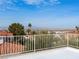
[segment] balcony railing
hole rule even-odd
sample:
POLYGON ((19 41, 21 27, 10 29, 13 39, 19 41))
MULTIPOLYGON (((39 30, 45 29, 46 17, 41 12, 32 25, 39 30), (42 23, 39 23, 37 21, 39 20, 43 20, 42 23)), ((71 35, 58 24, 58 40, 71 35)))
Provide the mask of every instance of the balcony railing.
POLYGON ((72 34, 68 35, 69 37, 68 36, 69 41, 69 45, 70 47, 79 48, 79 34, 72 34))
POLYGON ((78 48, 79 46, 79 35, 78 34, 74 35, 76 34, 43 34, 39 35, 31 35, 17 36, 0 36, 0 55, 5 55, 16 54, 20 53, 33 52, 41 50, 48 49, 56 48, 69 46, 76 47, 78 48))

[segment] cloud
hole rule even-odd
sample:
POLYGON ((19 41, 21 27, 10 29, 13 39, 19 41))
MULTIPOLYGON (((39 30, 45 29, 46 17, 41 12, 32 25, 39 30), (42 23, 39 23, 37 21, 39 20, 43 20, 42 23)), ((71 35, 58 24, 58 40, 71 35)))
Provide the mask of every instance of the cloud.
POLYGON ((41 6, 50 5, 59 4, 60 3, 59 0, 24 0, 25 3, 31 5, 43 5, 41 6))
POLYGON ((15 6, 15 4, 16 4, 18 0, 0 0, 0 11, 11 10, 13 10, 15 6))
POLYGON ((45 6, 52 6, 60 3, 60 1, 58 0, 0 0, 0 11, 11 10, 17 10, 18 6, 19 8, 20 6, 19 7, 18 4, 23 3, 27 5, 42 6, 40 7, 45 6))
POLYGON ((24 0, 27 4, 31 4, 32 5, 33 4, 38 5, 42 3, 43 2, 45 1, 43 0, 24 0))

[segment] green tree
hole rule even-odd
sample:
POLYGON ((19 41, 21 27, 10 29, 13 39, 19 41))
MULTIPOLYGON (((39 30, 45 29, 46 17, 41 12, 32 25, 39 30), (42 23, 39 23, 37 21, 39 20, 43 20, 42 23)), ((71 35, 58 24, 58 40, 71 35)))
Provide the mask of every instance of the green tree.
POLYGON ((79 27, 77 26, 75 27, 78 32, 79 28, 79 27))
POLYGON ((33 36, 34 35, 38 33, 36 31, 32 31, 33 36))
POLYGON ((48 34, 48 31, 47 30, 43 30, 42 29, 41 34, 48 34))
POLYGON ((31 34, 31 29, 28 28, 27 31, 28 34, 31 34))
POLYGON ((77 26, 75 26, 77 32, 79 32, 79 27, 77 26))
POLYGON ((31 28, 32 26, 31 22, 30 24, 29 22, 28 27, 31 28))
POLYGON ((10 25, 9 26, 8 30, 12 33, 14 34, 12 35, 25 35, 24 28, 24 26, 22 24, 18 23, 13 23, 10 25))
POLYGON ((32 28, 31 30, 32 24, 30 22, 28 25, 28 29, 27 30, 28 34, 32 34, 32 28))

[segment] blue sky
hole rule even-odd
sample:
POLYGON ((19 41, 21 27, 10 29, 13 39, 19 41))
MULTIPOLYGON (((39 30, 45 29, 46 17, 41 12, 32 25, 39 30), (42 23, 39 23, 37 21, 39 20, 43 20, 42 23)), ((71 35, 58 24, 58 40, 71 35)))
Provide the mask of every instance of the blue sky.
POLYGON ((79 26, 79 0, 0 0, 0 27, 6 27, 12 23, 17 22, 18 22, 24 25, 25 26, 27 26, 28 23, 31 22, 33 26, 39 27, 54 28, 74 28, 76 25, 79 26))

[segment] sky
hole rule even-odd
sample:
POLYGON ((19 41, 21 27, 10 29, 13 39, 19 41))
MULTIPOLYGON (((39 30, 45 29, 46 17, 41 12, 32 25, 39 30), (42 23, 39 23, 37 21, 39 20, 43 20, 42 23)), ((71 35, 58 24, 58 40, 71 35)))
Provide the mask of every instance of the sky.
POLYGON ((28 24, 28 23, 32 23, 33 26, 45 28, 74 28, 75 26, 79 26, 79 0, 0 0, 0 27, 7 27, 12 23, 16 23, 14 22, 18 23, 18 22, 24 25, 25 26, 29 25, 28 24))

